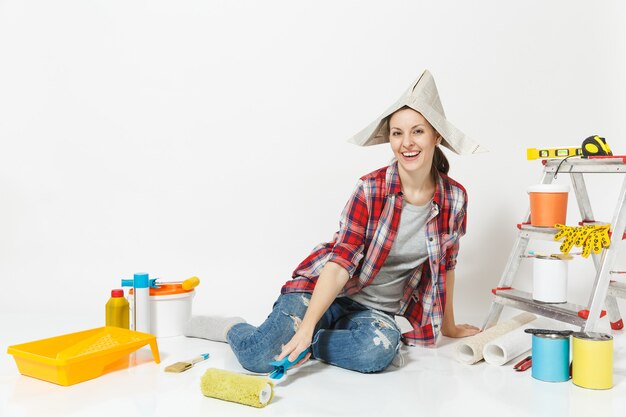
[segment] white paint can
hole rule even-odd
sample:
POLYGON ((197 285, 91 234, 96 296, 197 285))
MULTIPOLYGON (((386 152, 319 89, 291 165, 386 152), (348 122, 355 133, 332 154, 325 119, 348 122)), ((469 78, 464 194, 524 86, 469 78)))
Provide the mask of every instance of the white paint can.
POLYGON ((532 296, 535 301, 547 303, 567 303, 567 281, 568 271, 567 260, 538 256, 533 259, 533 291, 532 296))

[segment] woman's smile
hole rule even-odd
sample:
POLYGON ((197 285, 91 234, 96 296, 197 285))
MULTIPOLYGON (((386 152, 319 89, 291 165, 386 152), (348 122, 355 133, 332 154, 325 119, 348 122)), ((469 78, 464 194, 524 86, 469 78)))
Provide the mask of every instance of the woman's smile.
POLYGON ((407 152, 402 152, 401 154, 403 158, 406 162, 411 162, 417 160, 421 153, 421 151, 405 151, 407 152))

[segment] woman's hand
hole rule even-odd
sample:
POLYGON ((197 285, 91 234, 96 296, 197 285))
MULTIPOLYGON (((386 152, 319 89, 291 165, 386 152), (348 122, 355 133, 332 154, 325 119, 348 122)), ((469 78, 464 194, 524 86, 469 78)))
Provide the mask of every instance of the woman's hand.
POLYGON ((447 337, 458 338, 472 336, 480 332, 480 329, 474 326, 467 324, 455 324, 453 301, 454 294, 455 274, 454 270, 450 270, 447 272, 446 285, 446 289, 447 293, 444 311, 443 321, 441 331, 442 335, 447 337))
POLYGON ((461 338, 476 335, 474 334, 480 333, 480 328, 467 324, 459 324, 449 327, 451 328, 442 328, 442 335, 453 338, 461 338))
MULTIPOLYGON (((294 361, 300 354, 302 352, 311 346, 312 337, 312 333, 306 329, 300 328, 288 343, 284 345, 280 354, 277 358, 278 361, 288 356, 289 361, 294 361)), ((309 352, 304 358, 294 365, 294 367, 300 365, 305 362, 310 358, 311 354, 309 352)))
MULTIPOLYGON (((332 303, 345 284, 349 280, 349 275, 346 269, 334 262, 327 262, 321 272, 310 300, 309 305, 303 319, 292 338, 287 344, 283 346, 281 353, 276 359, 280 360, 288 356, 289 361, 294 361, 304 350, 311 346, 314 330, 317 323, 332 303)), ((298 362, 298 365, 304 362, 310 358, 310 352, 302 360, 298 362)))

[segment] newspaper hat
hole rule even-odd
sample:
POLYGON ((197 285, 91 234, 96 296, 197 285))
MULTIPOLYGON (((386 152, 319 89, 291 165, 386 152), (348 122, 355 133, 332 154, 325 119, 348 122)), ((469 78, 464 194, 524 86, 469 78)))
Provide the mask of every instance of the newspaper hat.
POLYGON ((372 123, 348 141, 361 146, 374 145, 389 142, 387 117, 403 107, 407 106, 422 114, 422 115, 442 137, 442 144, 457 154, 462 155, 487 152, 487 150, 460 131, 447 120, 441 103, 434 79, 427 69, 422 74, 400 98, 372 123))

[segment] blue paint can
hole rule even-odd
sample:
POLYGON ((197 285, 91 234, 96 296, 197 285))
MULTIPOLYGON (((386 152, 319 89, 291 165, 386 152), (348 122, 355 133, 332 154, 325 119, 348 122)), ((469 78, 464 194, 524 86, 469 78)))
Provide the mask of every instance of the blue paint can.
POLYGON ((532 377, 539 380, 549 382, 564 382, 569 380, 570 376, 570 337, 556 334, 535 334, 532 338, 532 377))

